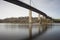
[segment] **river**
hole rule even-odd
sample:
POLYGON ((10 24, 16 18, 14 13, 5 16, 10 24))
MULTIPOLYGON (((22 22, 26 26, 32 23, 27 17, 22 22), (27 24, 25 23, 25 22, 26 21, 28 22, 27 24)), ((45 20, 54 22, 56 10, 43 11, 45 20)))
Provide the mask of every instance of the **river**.
MULTIPOLYGON (((0 39, 5 40, 30 40, 28 38, 30 37, 29 32, 29 25, 17 24, 5 23, 0 23, 0 39)), ((42 33, 39 34, 39 29, 38 31, 39 27, 38 29, 39 25, 32 25, 32 36, 33 36, 32 40, 49 40, 60 39, 59 37, 60 37, 59 33, 60 35, 60 24, 59 23, 55 23, 53 24, 51 25, 53 26, 48 26, 48 29, 46 31, 41 34, 42 33), (38 34, 40 35, 36 36, 34 39, 35 34, 36 35, 38 34)), ((43 32, 42 31, 42 26, 40 26, 40 32, 43 32)))

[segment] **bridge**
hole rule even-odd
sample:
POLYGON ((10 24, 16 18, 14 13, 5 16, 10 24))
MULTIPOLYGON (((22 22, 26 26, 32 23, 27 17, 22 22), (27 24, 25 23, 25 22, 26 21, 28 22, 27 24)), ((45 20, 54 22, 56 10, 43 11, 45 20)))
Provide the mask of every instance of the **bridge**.
MULTIPOLYGON (((33 7, 32 6, 25 3, 21 1, 17 0, 3 0, 6 1, 10 3, 14 4, 18 6, 20 6, 29 10, 30 10, 29 13, 29 25, 30 23, 29 27, 30 39, 32 36, 32 25, 31 27, 32 23, 32 11, 36 12, 37 14, 38 12, 38 21, 41 25, 42 23, 42 21, 44 26, 46 24, 52 24, 53 20, 53 18, 52 18, 45 13, 33 7), (43 17, 43 19, 46 19, 46 22, 43 22, 42 19, 40 17, 41 14, 43 17), (49 22, 50 23, 48 23, 48 22, 49 22)), ((38 30, 39 30, 39 34, 40 32, 40 26, 38 30)), ((46 27, 43 27, 43 29, 44 31, 46 27)))

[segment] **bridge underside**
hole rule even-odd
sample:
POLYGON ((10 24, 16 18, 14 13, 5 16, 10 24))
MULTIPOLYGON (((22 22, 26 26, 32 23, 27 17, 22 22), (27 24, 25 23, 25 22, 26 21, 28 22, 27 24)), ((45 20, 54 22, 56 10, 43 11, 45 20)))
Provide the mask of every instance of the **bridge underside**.
MULTIPOLYGON (((52 18, 48 16, 43 12, 29 5, 18 0, 3 0, 14 4, 25 8, 38 13, 39 15, 43 15, 44 17, 52 20, 52 18)), ((29 17, 29 22, 33 21, 32 20, 32 12, 30 12, 29 17)), ((40 19, 38 16, 38 21, 40 19)))
POLYGON ((4 0, 14 4, 25 8, 31 10, 40 14, 47 17, 47 15, 41 11, 27 4, 17 0, 4 0))

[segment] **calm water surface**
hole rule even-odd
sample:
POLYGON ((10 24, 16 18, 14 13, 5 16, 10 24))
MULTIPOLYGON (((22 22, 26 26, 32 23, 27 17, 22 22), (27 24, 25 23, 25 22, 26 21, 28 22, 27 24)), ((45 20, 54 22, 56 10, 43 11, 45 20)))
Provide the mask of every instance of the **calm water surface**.
MULTIPOLYGON (((18 40, 18 39, 21 40, 29 37, 29 25, 17 24, 5 23, 0 23, 0 39, 6 39, 6 40, 10 39, 13 40, 11 39, 18 40)), ((38 33, 38 25, 33 25, 32 31, 32 35, 36 35, 34 34, 38 33)))
MULTIPOLYGON (((29 25, 17 24, 5 23, 0 23, 0 39, 6 40, 4 39, 9 40, 26 40, 24 39, 29 38, 29 25)), ((55 23, 51 26, 48 26, 48 28, 43 34, 39 35, 35 38, 32 39, 34 40, 53 40, 58 39, 56 40, 60 39, 60 23, 55 23)), ((33 29, 32 27, 32 36, 33 36, 39 33, 38 29, 39 29, 38 26, 39 28, 39 25, 32 25, 33 29)), ((40 32, 41 30, 42 32, 42 26, 40 26, 40 32)))
POLYGON ((44 34, 40 35, 34 39, 32 40, 60 40, 60 23, 54 23, 51 27, 47 29, 47 30, 44 34))

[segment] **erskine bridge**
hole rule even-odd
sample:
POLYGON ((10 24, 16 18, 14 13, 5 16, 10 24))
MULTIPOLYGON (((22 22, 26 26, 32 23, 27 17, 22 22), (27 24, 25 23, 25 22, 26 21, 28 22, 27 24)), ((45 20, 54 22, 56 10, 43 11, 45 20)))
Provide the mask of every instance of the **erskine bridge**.
MULTIPOLYGON (((47 14, 39 10, 39 9, 37 9, 31 6, 31 2, 30 2, 30 5, 27 4, 21 1, 18 0, 4 0, 4 1, 17 5, 17 6, 20 6, 29 10, 29 35, 30 35, 30 37, 29 40, 31 40, 32 37, 32 11, 36 12, 38 14, 38 22, 39 22, 39 25, 42 25, 43 27, 42 28, 43 28, 43 32, 46 31, 48 25, 52 25, 53 22, 54 20, 53 20, 54 19, 46 14, 47 14), (47 19, 43 22, 40 16, 42 15, 43 19, 47 19), (45 22, 45 21, 47 21, 45 22)), ((39 29, 38 30, 39 30, 39 34, 40 34, 40 27, 38 27, 39 29)), ((30 0, 31 1, 31 0, 30 0)))

